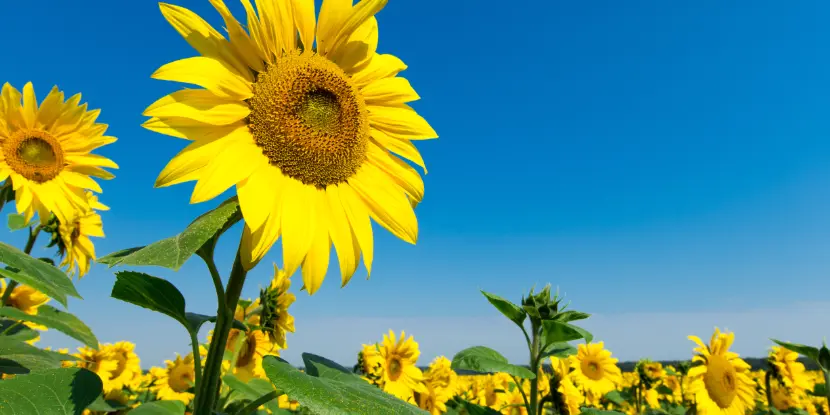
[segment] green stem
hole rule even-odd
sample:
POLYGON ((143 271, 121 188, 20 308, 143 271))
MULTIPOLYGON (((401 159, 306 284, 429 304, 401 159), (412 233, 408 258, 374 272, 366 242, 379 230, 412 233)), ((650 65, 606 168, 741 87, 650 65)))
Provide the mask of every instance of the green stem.
POLYGON ((217 311, 217 320, 205 365, 203 381, 201 387, 197 392, 196 402, 194 411, 194 415, 208 415, 212 413, 217 400, 221 384, 221 369, 225 348, 233 321, 234 314, 247 273, 241 262, 241 253, 238 249, 225 292, 224 298, 219 298, 219 307, 217 311))
POLYGON ((272 391, 265 395, 264 395, 248 404, 237 412, 237 415, 247 415, 254 412, 260 406, 272 400, 277 398, 279 396, 276 391, 272 391))
POLYGON ((828 402, 828 406, 830 406, 830 374, 827 370, 823 370, 824 377, 825 381, 825 389, 826 397, 828 402))
POLYGON ((766 371, 765 378, 766 395, 768 406, 768 408, 771 415, 772 412, 773 404, 771 386, 771 382, 772 372, 770 371, 766 371))
POLYGON ((539 327, 533 323, 531 324, 532 332, 530 356, 531 370, 536 376, 535 378, 530 380, 530 384, 531 388, 530 393, 530 406, 528 409, 528 415, 538 415, 538 380, 539 382, 538 374, 540 350, 539 327))
POLYGON ((636 411, 639 415, 641 412, 641 396, 642 384, 643 383, 639 382, 635 385, 636 390, 635 393, 635 401, 636 411))
POLYGON ((685 376, 681 374, 679 378, 679 385, 681 393, 681 403, 685 408, 686 403, 684 386, 683 385, 685 376))
MULTIPOLYGON (((32 226, 29 229, 29 236, 26 244, 24 250, 25 254, 29 255, 41 230, 41 226, 39 226, 33 230, 32 226)), ((9 279, 9 282, 3 295, 0 299, 0 306, 6 306, 11 294, 18 284, 16 281, 9 279)))
POLYGON ((3 331, 0 335, 7 335, 5 334, 12 332, 10 331, 19 325, 23 324, 22 323, 21 321, 15 321, 15 323, 11 324, 5 329, 3 331))
POLYGON ((194 359, 195 386, 195 390, 198 391, 201 385, 202 372, 201 359, 197 334, 191 330, 189 330, 191 341, 192 351, 194 359))
POLYGON ((512 380, 513 378, 514 383, 519 390, 523 399, 526 408, 530 405, 526 394, 523 389, 522 384, 518 378, 512 375, 511 374, 512 380))
POLYGON ((225 294, 223 285, 221 280, 221 276, 215 264, 213 257, 213 249, 208 250, 200 250, 197 254, 201 257, 208 267, 213 282, 217 297, 218 303, 218 309, 225 309, 225 294))

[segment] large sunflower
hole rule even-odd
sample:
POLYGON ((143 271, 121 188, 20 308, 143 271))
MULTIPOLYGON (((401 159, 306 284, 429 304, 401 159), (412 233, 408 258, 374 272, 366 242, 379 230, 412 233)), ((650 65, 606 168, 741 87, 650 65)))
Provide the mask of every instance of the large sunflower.
POLYGON ((87 111, 87 104, 79 105, 81 95, 77 94, 64 101, 64 95, 55 86, 39 106, 31 83, 25 84, 22 94, 6 82, 0 92, 0 180, 11 179, 15 195, 17 212, 25 215, 27 222, 37 213, 43 225, 49 220, 51 211, 62 222, 68 222, 77 209, 85 207, 88 202, 84 194, 84 189, 101 192, 101 188, 90 176, 106 179, 115 177, 102 168, 118 168, 114 162, 99 155, 91 154, 93 150, 117 140, 113 137, 104 136, 108 125, 95 123, 100 110, 87 111))
POLYGON ((728 351, 734 340, 734 333, 722 333, 716 328, 708 346, 697 336, 688 337, 699 346, 693 350, 698 353, 693 359, 695 366, 689 370, 688 375, 690 380, 689 391, 694 396, 698 413, 702 415, 742 415, 754 406, 754 385, 748 374, 750 366, 735 353, 728 351))
POLYGON ((581 344, 578 347, 577 355, 570 356, 572 369, 571 377, 586 393, 597 397, 602 396, 616 388, 623 380, 621 371, 617 365, 618 359, 611 357, 611 352, 604 349, 604 342, 581 344))
POLYGON ((387 0, 363 0, 354 6, 349 0, 324 0, 316 24, 314 0, 255 0, 256 11, 249 0, 242 0, 247 16, 247 33, 221 0, 211 0, 229 33, 229 41, 191 10, 162 3, 163 16, 202 56, 175 61, 160 68, 152 77, 198 85, 206 89, 183 89, 154 102, 144 113, 151 118, 143 125, 153 131, 194 141, 169 162, 157 179, 157 187, 197 180, 190 203, 208 201, 235 185, 245 222, 242 246, 242 263, 247 270, 253 267, 281 236, 284 270, 291 276, 301 265, 304 284, 310 295, 317 291, 327 271, 332 243, 338 255, 343 286, 352 278, 361 257, 370 274, 373 255, 373 238, 370 217, 401 239, 414 244, 419 230, 413 208, 422 199, 425 186, 418 172, 397 156, 403 157, 423 167, 423 160, 411 141, 438 137, 428 123, 406 104, 419 98, 406 79, 395 76, 407 66, 394 56, 376 53, 378 34, 375 16, 387 0))
POLYGON ((88 273, 92 261, 96 259, 94 245, 89 237, 104 237, 103 224, 101 217, 95 210, 110 210, 107 206, 100 203, 96 195, 90 192, 86 192, 88 205, 81 209, 77 210, 68 222, 60 222, 58 230, 61 240, 60 245, 65 256, 60 266, 66 267, 70 274, 77 274, 80 279, 88 273))

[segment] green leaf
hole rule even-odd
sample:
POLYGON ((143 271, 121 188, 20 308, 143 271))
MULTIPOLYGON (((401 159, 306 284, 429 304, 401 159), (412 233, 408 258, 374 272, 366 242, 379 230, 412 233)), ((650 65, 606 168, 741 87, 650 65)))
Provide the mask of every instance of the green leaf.
POLYGON ((300 371, 286 362, 274 356, 266 356, 263 360, 263 368, 271 381, 287 394, 290 399, 295 400, 316 415, 359 415, 363 414, 384 415, 425 415, 429 413, 386 393, 366 382, 355 382, 356 375, 348 373, 333 374, 338 369, 322 370, 317 366, 318 373, 326 373, 327 377, 314 377, 300 371))
POLYGON ((67 307, 67 295, 82 299, 78 293, 69 277, 61 270, 51 265, 30 256, 10 245, 0 242, 0 261, 13 268, 0 269, 0 277, 5 277, 30 286, 40 291, 67 307))
POLYGON ((818 362, 819 352, 818 348, 815 347, 798 344, 780 341, 775 339, 770 339, 774 342, 780 346, 792 351, 798 353, 811 359, 814 361, 818 362))
POLYGON ((217 234, 242 218, 239 212, 239 205, 235 196, 220 204, 217 208, 206 213, 196 219, 181 233, 172 237, 141 247, 118 251, 100 258, 98 262, 111 266, 120 265, 147 266, 158 266, 178 271, 184 263, 206 243, 217 234))
POLYGON ((31 322, 55 329, 77 340, 94 349, 98 348, 98 340, 89 328, 79 319, 75 316, 67 312, 63 312, 48 305, 42 305, 38 310, 37 315, 29 315, 15 308, 9 307, 0 307, 0 316, 18 320, 27 321, 31 322))
MULTIPOLYGON (((246 383, 241 380, 232 374, 228 374, 221 379, 233 390, 241 394, 243 398, 249 401, 253 401, 262 396, 275 390, 274 386, 267 380, 255 378, 246 383)), ((279 413, 280 409, 277 400, 272 400, 264 405, 266 408, 274 413, 279 413)))
POLYGON ((493 306, 509 319, 522 328, 523 323, 527 316, 526 312, 522 308, 503 298, 494 294, 489 293, 482 290, 481 292, 493 306))
POLYGON ((593 408, 583 407, 580 414, 583 415, 626 415, 621 412, 605 410, 601 410, 593 408))
POLYGON ((457 353, 452 359, 451 368, 454 370, 469 370, 481 373, 486 373, 503 372, 524 379, 533 379, 537 376, 529 370, 523 367, 509 364, 506 358, 494 350, 483 346, 475 346, 463 350, 457 353))
POLYGON ((6 333, 2 336, 8 338, 13 338, 20 341, 26 341, 34 339, 39 336, 39 332, 32 329, 14 320, 4 319, 0 319, 0 333, 6 333))
POLYGON ((0 336, 0 373, 7 374, 26 374, 35 371, 58 368, 61 366, 60 360, 50 353, 21 341, 5 336, 0 336))
POLYGON ((129 415, 183 415, 185 412, 185 406, 181 401, 175 400, 163 400, 159 401, 144 403, 129 411, 129 415))
POLYGON ((29 414, 79 415, 102 393, 102 382, 96 374, 85 369, 73 368, 60 368, 42 371, 1 381, 0 386, 0 415, 29 414))
POLYGON ((128 406, 123 405, 116 401, 108 400, 110 401, 104 399, 103 396, 98 396, 98 398, 91 404, 87 407, 90 411, 109 412, 115 412, 122 409, 126 409, 128 406))
POLYGON ((589 318, 591 314, 575 311, 568 310, 570 311, 565 311, 557 314, 554 320, 566 323, 573 321, 581 320, 589 318))
POLYGON ((818 358, 818 362, 819 364, 825 372, 830 371, 830 351, 824 344, 819 351, 818 358))
POLYGON ((589 332, 579 327, 566 323, 554 320, 542 321, 543 329, 543 335, 546 344, 567 342, 572 340, 585 339, 586 343, 590 343, 593 339, 593 335, 589 332))
MULTIPOLYGON (((205 322, 216 322, 216 316, 210 316, 194 313, 187 312, 185 313, 190 329, 197 333, 205 322)), ((249 330, 248 326, 238 320, 234 320, 232 325, 232 329, 233 328, 247 332, 249 330)))
POLYGON ((111 297, 167 315, 179 322, 189 330, 191 327, 185 313, 185 301, 183 296, 173 284, 163 279, 146 274, 132 271, 122 271, 116 273, 116 281, 112 290, 111 297))
POLYGON ((624 398, 618 390, 614 390, 612 391, 607 393, 604 397, 604 398, 613 403, 621 406, 624 404, 625 400, 624 398))
POLYGON ((673 395, 673 391, 667 386, 663 384, 660 384, 655 388, 658 393, 666 395, 673 395))
POLYGON ((812 395, 817 396, 825 397, 827 392, 827 385, 824 383, 819 383, 815 385, 814 389, 811 393, 812 395))
POLYGON ((476 404, 459 398, 454 401, 455 407, 450 409, 448 405, 448 411, 443 415, 501 415, 501 412, 497 411, 494 409, 476 404))
POLYGON ((565 358, 572 355, 577 354, 577 348, 567 343, 551 343, 546 346, 543 350, 541 356, 543 358, 551 356, 554 356, 558 358, 565 358))
POLYGON ((7 223, 10 230, 15 231, 20 230, 26 228, 28 224, 25 219, 25 215, 15 214, 9 214, 7 223))

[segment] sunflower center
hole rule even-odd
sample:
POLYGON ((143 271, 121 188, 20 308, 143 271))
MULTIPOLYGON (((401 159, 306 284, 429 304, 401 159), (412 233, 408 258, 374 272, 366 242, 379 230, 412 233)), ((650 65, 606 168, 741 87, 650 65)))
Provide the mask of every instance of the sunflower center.
POLYGON ((169 378, 168 385, 176 392, 184 392, 188 390, 191 386, 193 382, 193 373, 187 371, 188 367, 182 364, 180 367, 173 369, 173 372, 169 378))
POLYGON ((77 241, 81 234, 80 223, 78 222, 80 221, 76 222, 70 235, 70 239, 74 242, 75 241, 77 241))
POLYGON ((724 357, 717 355, 711 355, 708 360, 706 373, 704 376, 704 384, 710 398, 722 409, 729 408, 731 404, 737 395, 736 380, 736 372, 733 365, 724 357))
POLYGON ((390 361, 389 366, 389 372, 391 380, 396 380, 400 375, 402 371, 402 364, 398 358, 394 358, 390 361))
POLYGON ((3 144, 2 148, 6 161, 10 168, 28 180, 39 183, 51 180, 61 172, 64 166, 64 153, 58 141, 49 133, 38 130, 20 130, 11 135, 3 144))
POLYGON ((598 380, 602 379, 603 374, 601 370, 600 366, 597 362, 593 361, 583 361, 582 366, 582 370, 586 377, 593 380, 598 380))
POLYGON ((311 52, 298 54, 287 54, 258 75, 254 88, 254 96, 247 101, 251 109, 248 123, 255 142, 272 165, 278 167, 284 174, 305 184, 322 188, 344 182, 354 175, 365 160, 369 134, 368 114, 363 99, 349 77, 334 63, 323 57, 311 52))

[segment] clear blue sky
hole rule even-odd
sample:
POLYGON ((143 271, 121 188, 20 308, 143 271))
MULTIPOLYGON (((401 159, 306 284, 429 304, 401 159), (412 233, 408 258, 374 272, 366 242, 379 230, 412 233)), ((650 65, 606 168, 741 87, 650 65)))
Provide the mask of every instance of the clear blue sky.
MULTIPOLYGON (((513 334, 507 325, 475 325, 497 315, 478 292, 479 287, 517 300, 533 283, 560 286, 577 309, 598 314, 589 326, 622 358, 689 356, 692 346, 685 334, 708 336, 714 326, 757 331, 738 334, 737 351, 756 355, 764 352, 772 335, 816 344, 824 335, 799 322, 764 323, 765 316, 797 315, 805 303, 825 308, 830 285, 830 61, 827 1, 757 2, 559 1, 520 2, 422 0, 392 2, 379 14, 380 52, 396 54, 410 66, 404 73, 422 97, 414 106, 438 131, 440 139, 419 146, 427 163, 426 198, 417 210, 421 239, 414 247, 376 230, 376 261, 370 282, 362 269, 346 289, 339 289, 339 275, 332 271, 316 296, 300 293, 293 309, 298 333, 289 337, 289 360, 309 350, 349 363, 361 344, 379 340, 386 329, 407 330, 421 340, 424 360, 486 340, 502 348, 500 337, 513 334), (655 340, 667 334, 656 321, 668 315, 674 329, 669 351, 655 340), (627 339, 641 336, 641 345, 627 339)), ((220 201, 188 206, 192 184, 153 190, 155 176, 186 142, 141 129, 143 108, 181 85, 149 79, 160 65, 196 54, 162 17, 154 1, 6 2, 1 5, 3 50, 0 79, 19 87, 32 80, 41 99, 54 84, 71 95, 79 91, 119 141, 100 152, 121 164, 115 180, 103 183, 102 201, 113 208, 103 216, 108 237, 96 244, 100 254, 144 244, 175 234, 194 218, 220 201)), ((99 265, 77 285, 86 300, 70 302, 70 310, 87 320, 102 341, 135 340, 146 368, 187 349, 187 335, 166 318, 107 298, 114 280, 113 271, 99 265)), ((204 266, 195 258, 177 273, 159 269, 141 270, 169 279, 185 293, 190 311, 213 313, 213 290, 204 266)), ((275 249, 251 275, 243 295, 254 296, 270 277, 270 262, 281 258, 275 249)), ((222 21, 206 0, 179 0, 175 3, 193 9, 220 29, 222 21)), ((219 265, 227 274, 239 229, 224 240, 219 265)), ((51 331, 43 340, 49 345, 76 345, 51 331)), ((521 359, 521 342, 507 342, 505 354, 521 359)), ((0 238, 22 246, 22 234, 0 238)), ((238 12, 237 1, 225 0, 238 12)))

